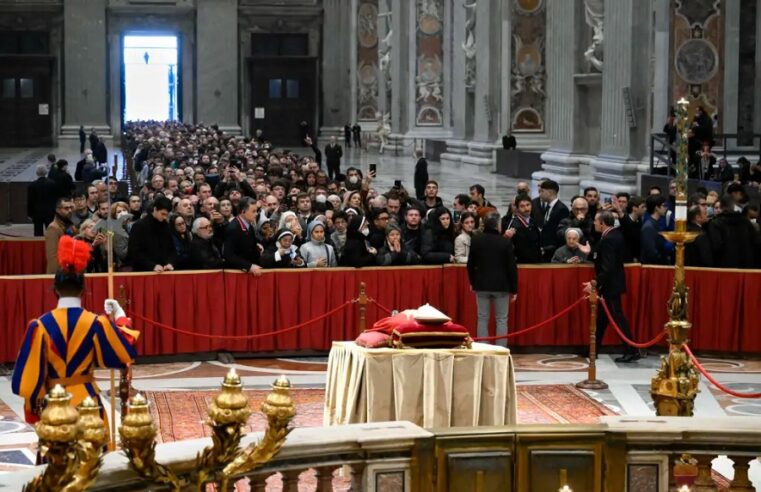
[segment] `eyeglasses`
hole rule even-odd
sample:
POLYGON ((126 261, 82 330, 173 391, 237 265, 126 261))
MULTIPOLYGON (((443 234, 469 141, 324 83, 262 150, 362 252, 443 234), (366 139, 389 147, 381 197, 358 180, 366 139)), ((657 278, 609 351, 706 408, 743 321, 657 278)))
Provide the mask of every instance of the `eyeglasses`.
POLYGON ((376 218, 378 219, 376 220, 388 220, 391 218, 388 216, 381 216, 376 218))
POLYGON ((210 229, 213 227, 210 224, 208 225, 206 225, 198 227, 198 229, 210 229))

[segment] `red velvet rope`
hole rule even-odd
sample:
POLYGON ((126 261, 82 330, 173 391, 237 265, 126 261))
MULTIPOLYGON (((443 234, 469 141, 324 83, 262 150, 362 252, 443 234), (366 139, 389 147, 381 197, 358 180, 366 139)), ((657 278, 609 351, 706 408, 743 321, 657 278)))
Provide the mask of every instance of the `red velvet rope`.
POLYGON ((665 337, 667 333, 665 329, 653 339, 644 343, 637 343, 627 338, 616 323, 612 316, 604 299, 600 297, 601 303, 610 323, 623 341, 629 345, 636 348, 647 348, 652 346, 661 341, 665 337))
POLYGON ((582 297, 553 316, 539 323, 516 332, 497 336, 473 338, 477 341, 487 341, 513 337, 516 336, 521 335, 539 328, 548 324, 565 315, 588 298, 587 296, 582 296, 582 297))
POLYGON ((693 363, 704 376, 716 387, 723 392, 735 397, 752 399, 761 398, 761 393, 739 393, 723 385, 711 376, 708 372, 700 363, 694 355, 687 344, 683 344, 684 349, 691 359, 693 363))
POLYGON ((197 337, 213 339, 236 340, 254 339, 276 335, 296 330, 332 315, 349 305, 354 303, 356 300, 349 300, 332 310, 317 317, 293 326, 269 332, 250 335, 213 335, 200 333, 184 330, 152 320, 130 311, 130 315, 142 321, 153 325, 159 328, 183 334, 197 337))
POLYGON ((367 298, 368 302, 370 302, 374 303, 377 308, 385 312, 386 314, 391 315, 393 311, 377 302, 378 301, 373 298, 367 298))

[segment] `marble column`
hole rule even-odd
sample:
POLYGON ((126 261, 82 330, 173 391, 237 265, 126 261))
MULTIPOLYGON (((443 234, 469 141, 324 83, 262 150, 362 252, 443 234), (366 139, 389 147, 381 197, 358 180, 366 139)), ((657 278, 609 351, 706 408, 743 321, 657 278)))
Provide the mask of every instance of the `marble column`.
POLYGON ((238 11, 237 0, 197 0, 197 26, 196 31, 197 69, 196 76, 197 84, 196 115, 197 121, 209 124, 217 123, 222 130, 232 134, 240 134, 238 92, 238 24, 238 11))
POLYGON ((592 179, 581 181, 581 187, 594 186, 604 195, 620 192, 636 192, 637 173, 645 156, 649 125, 646 120, 645 102, 649 93, 649 42, 651 21, 649 9, 642 9, 639 0, 604 0, 604 58, 601 118, 600 152, 592 163, 592 179), (624 89, 628 89, 630 106, 624 96, 624 89))
MULTIPOLYGON (((356 113, 351 111, 352 104, 348 104, 347 93, 347 88, 353 85, 350 79, 352 70, 348 69, 356 62, 356 54, 354 59, 349 58, 356 48, 351 45, 356 42, 356 37, 352 36, 352 26, 356 26, 356 19, 352 20, 357 8, 351 9, 344 0, 323 0, 324 21, 322 31, 322 48, 321 65, 322 87, 322 127, 319 133, 324 134, 327 129, 332 135, 338 129, 342 136, 343 126, 348 122, 356 122, 356 113)), ((353 92, 350 98, 354 99, 355 95, 353 92)))
MULTIPOLYGON (((722 130, 724 134, 736 134, 738 130, 738 95, 740 36, 740 13, 741 9, 740 0, 724 0, 724 51, 723 96, 721 112, 719 116, 722 130)), ((727 140, 727 147, 737 147, 737 139, 727 140)))
POLYGON ((64 64, 64 90, 63 101, 64 113, 61 138, 78 138, 79 125, 84 125, 87 131, 93 126, 101 137, 110 134, 110 127, 108 122, 107 57, 106 34, 107 30, 106 15, 107 0, 68 0, 63 2, 64 30, 63 40, 64 64))
POLYGON ((466 86, 466 59, 463 47, 466 33, 465 28, 468 16, 473 14, 466 11, 465 5, 471 4, 473 0, 452 0, 452 22, 449 28, 452 43, 451 88, 452 138, 446 140, 447 150, 439 157, 442 164, 451 166, 460 164, 464 155, 468 152, 467 141, 472 131, 473 106, 466 103, 468 99, 473 97, 472 90, 466 86))
POLYGON ((389 138, 389 152, 398 152, 402 150, 403 136, 410 127, 410 119, 414 117, 414 75, 415 71, 414 50, 415 3, 407 0, 390 0, 392 13, 393 11, 391 26, 392 31, 391 44, 391 134, 389 138), (412 112, 409 103, 412 97, 412 112), (409 51, 413 50, 412 57, 409 51))
POLYGON ((653 0, 654 19, 653 54, 653 67, 654 71, 653 82, 651 126, 653 132, 660 132, 667 119, 672 102, 670 98, 670 85, 669 80, 671 56, 670 51, 670 31, 672 23, 671 16, 671 0, 653 0))
POLYGON ((761 133, 761 0, 757 0, 756 15, 756 35, 755 39, 756 43, 755 56, 755 83, 754 106, 754 133, 758 134, 761 133))
MULTIPOLYGON (((575 134, 577 130, 576 119, 577 108, 575 75, 577 71, 577 50, 580 44, 577 25, 583 23, 583 10, 582 0, 547 0, 547 27, 546 56, 547 78, 547 98, 545 127, 551 143, 549 149, 542 154, 542 170, 531 175, 535 183, 541 179, 552 179, 560 184, 560 199, 567 200, 577 193, 580 180, 579 173, 579 157, 574 155, 575 134)), ((600 77, 594 73, 591 77, 600 77)))
POLYGON ((500 10, 500 2, 493 2, 478 0, 476 8, 476 79, 474 95, 474 103, 473 138, 468 144, 468 156, 462 157, 462 163, 486 166, 493 166, 496 135, 495 129, 498 125, 498 118, 497 110, 500 99, 500 86, 499 82, 500 68, 500 59, 496 45, 499 41, 501 15, 500 10))

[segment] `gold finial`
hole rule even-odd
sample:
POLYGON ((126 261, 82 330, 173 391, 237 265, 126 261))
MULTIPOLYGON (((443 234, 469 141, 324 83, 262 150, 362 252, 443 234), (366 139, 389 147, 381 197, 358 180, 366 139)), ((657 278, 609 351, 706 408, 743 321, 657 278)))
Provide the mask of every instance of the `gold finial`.
POLYGON ((241 385, 241 379, 233 366, 227 374, 224 379, 224 385, 241 385))
POLYGON ((685 106, 689 105, 689 102, 684 96, 678 100, 677 103, 677 104, 681 106, 685 106))
POLYGON ((274 386, 280 388, 286 388, 290 389, 291 388, 291 384, 290 382, 285 375, 282 375, 275 381, 274 386))
POLYGON ((138 393, 130 399, 129 404, 131 406, 142 406, 147 405, 147 401, 145 397, 140 393, 138 393))
POLYGON ((59 399, 67 397, 67 393, 64 387, 63 388, 60 384, 56 384, 52 390, 48 393, 48 399, 59 399))

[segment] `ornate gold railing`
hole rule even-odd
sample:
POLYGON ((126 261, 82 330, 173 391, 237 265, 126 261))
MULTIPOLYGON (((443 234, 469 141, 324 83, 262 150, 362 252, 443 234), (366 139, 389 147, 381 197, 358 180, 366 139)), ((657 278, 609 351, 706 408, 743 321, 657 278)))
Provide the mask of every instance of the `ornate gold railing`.
POLYGON ((283 491, 295 491, 306 473, 314 476, 318 491, 343 490, 375 490, 440 492, 468 490, 609 492, 714 491, 723 479, 710 469, 716 456, 727 456, 731 461, 725 485, 727 490, 746 492, 755 490, 749 478, 750 463, 761 455, 761 427, 755 417, 698 418, 662 417, 639 418, 603 417, 598 425, 547 425, 438 429, 426 430, 407 422, 368 423, 336 427, 302 428, 289 433, 288 424, 294 414, 287 379, 278 379, 262 408, 269 422, 264 433, 242 435, 241 428, 251 414, 238 377, 233 372, 227 376, 209 411, 213 438, 155 445, 156 428, 143 397, 133 397, 120 429, 122 451, 101 456, 106 433, 94 402, 86 402, 75 411, 61 387, 52 391, 38 428, 41 448, 49 463, 45 470, 36 469, 0 476, 2 490, 55 490, 198 490, 215 483, 215 490, 230 490, 237 480, 246 479, 251 490, 264 491, 266 480, 282 480, 283 491))

